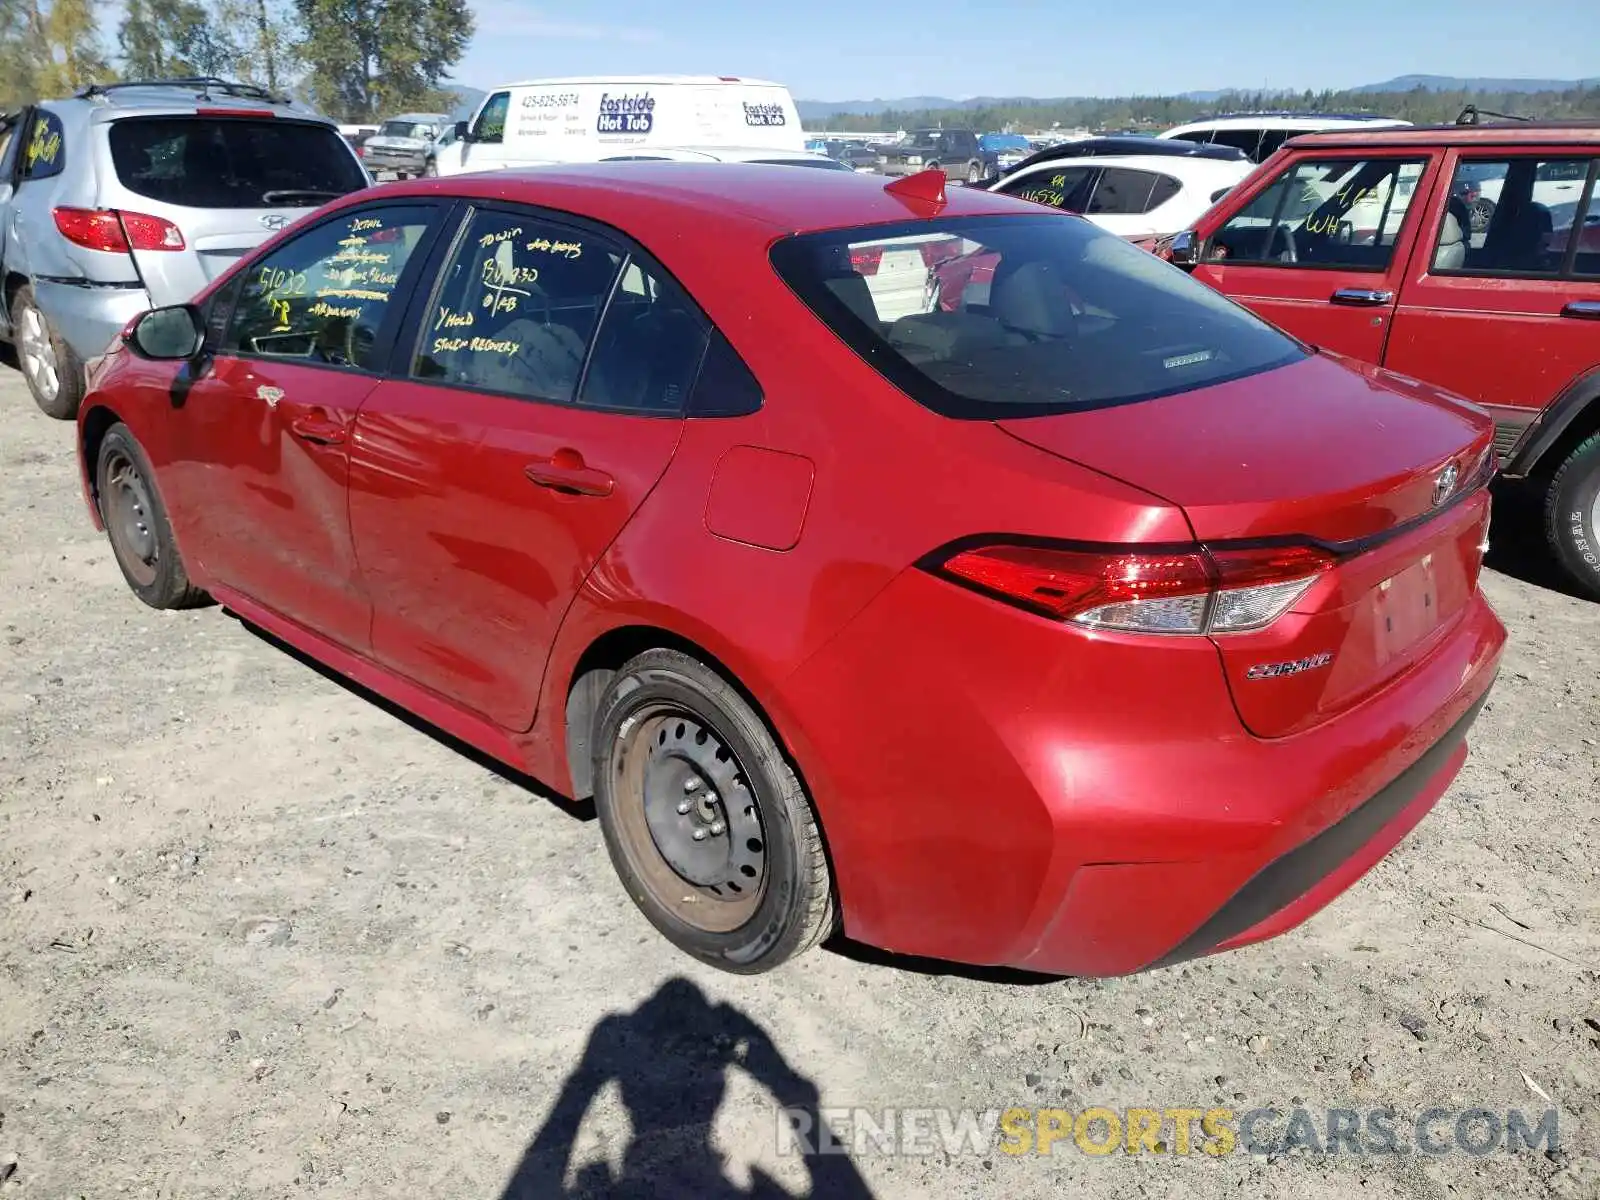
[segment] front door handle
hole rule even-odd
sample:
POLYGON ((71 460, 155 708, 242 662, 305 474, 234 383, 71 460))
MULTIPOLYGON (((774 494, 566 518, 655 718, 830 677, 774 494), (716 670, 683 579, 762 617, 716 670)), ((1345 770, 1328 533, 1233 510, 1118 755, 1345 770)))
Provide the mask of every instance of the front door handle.
POLYGON ((346 441, 346 430, 343 424, 325 416, 320 416, 313 413, 296 417, 289 422, 290 431, 297 437, 309 443, 320 445, 340 445, 346 441))
POLYGON ((564 447, 558 450, 549 458, 527 464, 524 469, 526 477, 538 485, 564 494, 602 497, 609 496, 616 485, 613 477, 605 471, 587 466, 578 450, 564 447))
POLYGON ((1369 289, 1345 288, 1336 291, 1330 298, 1330 303, 1355 306, 1382 306, 1393 302, 1395 296, 1392 292, 1369 289))
POLYGON ((1600 320, 1600 301, 1575 301, 1567 304, 1563 309, 1561 315, 1565 317, 1583 319, 1600 320))

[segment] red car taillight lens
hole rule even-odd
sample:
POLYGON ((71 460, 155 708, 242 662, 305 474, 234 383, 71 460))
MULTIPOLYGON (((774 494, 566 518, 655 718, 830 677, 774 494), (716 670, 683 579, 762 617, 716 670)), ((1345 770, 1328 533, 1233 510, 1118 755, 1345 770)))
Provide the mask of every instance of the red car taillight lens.
POLYGON ((1132 632, 1191 635, 1248 631, 1263 628, 1282 616, 1336 560, 1331 553, 1307 545, 1234 549, 1193 547, 1163 550, 1139 548, 1084 550, 996 542, 959 550, 933 563, 935 571, 996 597, 1054 618, 1093 628, 1132 632))
POLYGON ((879 268, 884 251, 882 247, 863 247, 851 250, 850 259, 852 269, 860 275, 869 276, 875 275, 879 268))
POLYGON ((71 242, 88 249, 113 253, 127 253, 131 250, 184 250, 187 243, 176 225, 158 216, 117 210, 58 207, 51 211, 58 231, 71 242))

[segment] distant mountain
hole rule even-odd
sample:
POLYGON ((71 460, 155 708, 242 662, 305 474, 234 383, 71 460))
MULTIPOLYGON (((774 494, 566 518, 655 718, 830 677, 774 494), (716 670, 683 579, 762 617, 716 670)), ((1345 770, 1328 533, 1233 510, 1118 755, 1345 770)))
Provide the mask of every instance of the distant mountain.
MULTIPOLYGON (((963 100, 932 96, 903 97, 905 98, 839 101, 797 100, 797 106, 802 120, 819 120, 846 114, 875 115, 888 111, 913 112, 936 110, 969 110, 1003 104, 1049 105, 1087 99, 1083 97, 975 97, 963 100)), ((1569 80, 1475 78, 1415 74, 1401 76, 1382 82, 1362 85, 1344 90, 1358 94, 1410 92, 1420 87, 1433 92, 1466 91, 1485 93, 1528 93, 1600 86, 1600 78, 1569 80)), ((1177 98, 1200 103, 1213 103, 1230 94, 1260 94, 1257 88, 1234 88, 1183 92, 1177 98)), ((1269 89, 1264 95, 1299 96, 1299 92, 1269 89)))
POLYGON ((1418 88, 1434 92, 1465 91, 1485 93, 1526 93, 1568 90, 1600 86, 1600 78, 1577 80, 1562 80, 1515 78, 1460 77, 1414 74, 1400 76, 1383 82, 1359 86, 1348 90, 1357 93, 1395 93, 1412 91, 1418 88))

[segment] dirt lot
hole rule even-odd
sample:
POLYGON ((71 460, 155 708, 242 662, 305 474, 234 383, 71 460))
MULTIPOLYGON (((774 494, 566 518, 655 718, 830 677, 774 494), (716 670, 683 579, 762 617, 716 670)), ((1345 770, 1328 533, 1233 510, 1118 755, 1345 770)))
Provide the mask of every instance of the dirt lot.
MULTIPOLYGON (((272 645, 217 609, 166 616, 136 602, 80 507, 69 427, 40 416, 12 371, 0 372, 0 1171, 0 1197, 497 1197, 798 1195, 903 1197, 1139 1195, 1354 1197, 1600 1196, 1600 607, 1500 572, 1485 585, 1514 634, 1506 667, 1458 784, 1417 832, 1349 894, 1303 928, 1269 945, 1147 976, 1103 982, 1037 981, 893 962, 849 948, 819 952, 772 976, 747 981, 697 968, 655 936, 615 883, 593 820, 509 779, 272 645), (1402 1145, 1427 1107, 1561 1112, 1558 1149, 1472 1155, 1082 1153, 1069 1135, 1048 1156, 994 1152, 796 1157, 775 1132, 778 1104, 831 1108, 1064 1106, 1280 1108, 1396 1108, 1402 1145)), ((1526 575, 1539 560, 1499 544, 1495 559, 1526 575)))

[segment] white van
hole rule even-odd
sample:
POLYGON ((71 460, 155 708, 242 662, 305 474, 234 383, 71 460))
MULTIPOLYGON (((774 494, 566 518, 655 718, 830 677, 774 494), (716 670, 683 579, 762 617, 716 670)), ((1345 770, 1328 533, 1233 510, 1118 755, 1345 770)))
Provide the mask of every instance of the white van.
POLYGON ((457 126, 459 137, 436 153, 438 175, 545 164, 647 158, 694 158, 741 161, 808 161, 827 157, 807 152, 797 109, 786 86, 766 81, 716 76, 641 76, 637 77, 547 79, 501 86, 486 96, 471 121, 457 126))

